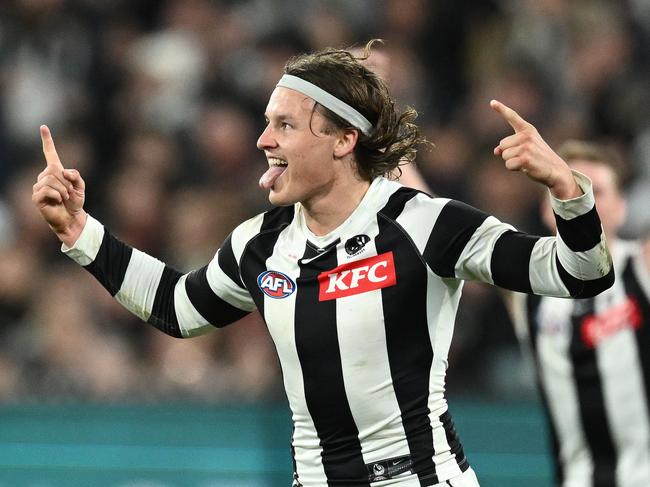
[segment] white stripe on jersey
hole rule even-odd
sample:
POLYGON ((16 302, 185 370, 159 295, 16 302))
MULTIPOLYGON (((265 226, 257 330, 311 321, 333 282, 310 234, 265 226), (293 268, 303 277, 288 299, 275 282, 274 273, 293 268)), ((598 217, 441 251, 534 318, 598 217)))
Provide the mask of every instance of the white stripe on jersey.
POLYGON ((150 316, 158 287, 165 265, 164 263, 134 248, 121 286, 115 297, 123 306, 144 321, 148 320, 150 316))
POLYGON ((489 216, 476 230, 470 239, 459 257, 455 267, 455 272, 456 276, 462 279, 477 280, 488 283, 493 284, 491 265, 491 258, 496 243, 500 236, 509 230, 514 231, 514 227, 503 223, 494 217, 489 216))
POLYGON ((417 248, 419 253, 423 253, 429 239, 434 226, 443 208, 450 200, 446 198, 432 198, 423 194, 419 194, 407 202, 402 213, 397 217, 397 222, 407 233, 417 248), (415 208, 425 206, 427 217, 425 220, 422 216, 415 208))
MULTIPOLYGON (((558 433, 559 453, 563 464, 567 466, 564 473, 568 485, 582 486, 585 478, 590 478, 593 471, 593 460, 589 451, 581 424, 578 396, 574 380, 561 380, 560 377, 573 378, 573 365, 567 354, 571 339, 571 328, 564 318, 569 315, 573 304, 569 299, 549 298, 542 302, 538 310, 538 321, 548 323, 556 328, 549 334, 538 333, 537 342, 538 362, 552 364, 552 367, 541 367, 539 371, 541 381, 546 392, 552 420, 558 433)), ((525 294, 519 296, 525 300, 525 294)))
POLYGON ((429 416, 433 429, 434 448, 436 453, 434 460, 439 478, 452 478, 462 473, 455 458, 448 455, 450 449, 445 430, 439 418, 448 408, 445 396, 445 380, 448 364, 448 356, 454 329, 456 312, 461 296, 464 281, 453 279, 440 280, 433 273, 429 273, 428 278, 427 315, 429 322, 429 333, 434 354, 430 378, 430 391, 428 404, 431 412, 429 416))
MULTIPOLYGON (((463 285, 462 281, 451 278, 442 280, 428 268, 427 277, 427 304, 426 309, 430 341, 433 352, 433 360, 430 372, 430 390, 428 405, 430 412, 429 417, 433 430, 436 472, 440 478, 451 478, 461 474, 460 468, 454 458, 450 459, 447 453, 450 449, 444 428, 439 418, 448 408, 444 395, 448 353, 453 333, 456 312, 463 285)), ((418 195, 407 202, 402 213, 398 217, 396 221, 409 235, 421 254, 425 247, 442 208, 450 200, 443 198, 432 199, 424 195, 418 195), (418 213, 411 209, 417 205, 425 205, 430 207, 427 213, 432 218, 428 221, 420 217, 418 213)))
POLYGON ((238 226, 231 234, 231 244, 234 256, 238 264, 240 265, 241 257, 252 236, 254 236, 258 234, 261 228, 264 218, 264 214, 260 214, 246 221, 238 226))
POLYGON ((208 332, 214 328, 195 308, 187 295, 185 283, 187 278, 187 274, 182 276, 176 284, 174 291, 174 296, 175 310, 178 323, 183 336, 187 338, 197 336, 208 332))
MULTIPOLYGON (((277 351, 281 366, 284 385, 291 411, 294 427, 292 442, 297 473, 303 485, 316 485, 326 477, 322 462, 320 441, 312 418, 309 413, 305 395, 303 374, 296 346, 295 335, 295 308, 297 293, 295 292, 282 299, 275 299, 268 296, 264 297, 264 317, 277 351)), ((290 225, 281 232, 272 254, 266 261, 267 270, 280 269, 295 282, 300 274, 298 259, 304 252, 305 241, 296 234, 297 230, 295 225, 290 225)))
POLYGON ((77 241, 72 248, 68 248, 65 244, 62 244, 61 249, 66 255, 82 266, 86 266, 94 261, 101 247, 104 235, 104 228, 102 224, 90 215, 88 214, 86 224, 82 232, 77 241))
POLYGON ((568 200, 560 200, 556 198, 549 192, 550 200, 554 213, 558 215, 565 220, 571 220, 588 212, 595 206, 595 201, 592 189, 592 184, 589 178, 578 171, 572 170, 572 173, 578 185, 584 194, 582 196, 568 200))
MULTIPOLYGON (((221 268, 218 263, 219 250, 213 259, 209 264, 206 273, 207 281, 212 291, 218 296, 229 304, 237 308, 247 311, 252 311, 256 309, 255 305, 248 291, 235 283, 221 268)), ((230 240, 233 242, 234 238, 230 240)))
POLYGON ((556 246, 554 237, 541 237, 535 244, 532 251, 529 266, 529 273, 531 288, 533 293, 542 295, 553 296, 569 296, 569 292, 560 278, 555 257, 556 255, 556 246))
MULTIPOLYGON (((368 464, 385 459, 397 457, 410 454, 401 417, 400 407, 393 387, 384 321, 377 319, 378 310, 383 310, 382 289, 376 290, 337 299, 336 306, 336 323, 345 390, 353 418, 359 432, 359 437, 364 463, 368 464)), ((374 240, 379 232, 376 218, 364 228, 364 232, 372 239, 365 245, 362 258, 369 258, 377 255, 374 240)), ((347 255, 344 246, 337 246, 337 261, 339 266, 357 259, 347 255)))
POLYGON ((570 250, 559 234, 557 237, 557 254, 560 262, 566 271, 573 276, 581 280, 592 280, 597 279, 608 273, 612 265, 608 254, 603 251, 606 246, 604 234, 601 234, 601 243, 588 251, 582 252, 575 252, 570 250), (592 265, 594 262, 598 262, 597 266, 592 265))

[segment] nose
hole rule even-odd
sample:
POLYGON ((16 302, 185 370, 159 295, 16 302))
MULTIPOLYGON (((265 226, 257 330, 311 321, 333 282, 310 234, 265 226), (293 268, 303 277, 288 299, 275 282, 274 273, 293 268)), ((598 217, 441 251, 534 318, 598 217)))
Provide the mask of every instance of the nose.
POLYGON ((257 148, 260 150, 264 150, 276 147, 277 143, 271 133, 272 129, 270 124, 268 124, 257 140, 257 148))

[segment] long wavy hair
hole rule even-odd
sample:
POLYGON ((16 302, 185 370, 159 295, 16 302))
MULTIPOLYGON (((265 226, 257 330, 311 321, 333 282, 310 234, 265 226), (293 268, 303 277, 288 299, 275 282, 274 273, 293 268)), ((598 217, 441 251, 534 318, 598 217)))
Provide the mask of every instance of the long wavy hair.
MULTIPOLYGON (((384 81, 360 62, 368 58, 374 44, 382 41, 375 38, 367 43, 360 57, 355 57, 351 52, 341 49, 329 48, 313 53, 299 55, 291 58, 285 65, 284 73, 296 76, 312 83, 338 98, 357 110, 371 122, 373 128, 370 134, 366 135, 359 130, 359 137, 354 152, 359 174, 364 179, 371 180, 380 175, 391 176, 400 165, 414 161, 419 146, 428 143, 421 133, 415 121, 418 112, 412 107, 407 107, 400 113, 384 81)), ((315 107, 323 114, 329 123, 324 127, 324 131, 340 129, 354 129, 349 122, 317 103, 315 107)))

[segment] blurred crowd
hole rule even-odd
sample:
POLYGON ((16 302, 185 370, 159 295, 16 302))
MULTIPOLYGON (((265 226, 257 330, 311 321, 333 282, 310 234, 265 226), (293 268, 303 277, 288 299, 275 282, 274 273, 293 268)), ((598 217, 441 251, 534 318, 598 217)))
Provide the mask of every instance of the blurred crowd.
MULTIPOLYGON (((537 214, 542 191, 519 174, 508 173, 491 151, 511 129, 488 106, 492 97, 505 102, 534 124, 553 147, 568 138, 597 140, 618 153, 631 209, 625 233, 634 238, 650 227, 650 2, 642 0, 278 0, 12 0, 0 5, 0 401, 53 400, 152 401, 156 400, 259 401, 283 400, 281 377, 274 349, 262 320, 255 313, 222 330, 191 340, 174 340, 126 313, 92 277, 61 254, 58 242, 31 203, 31 187, 44 164, 37 127, 48 123, 64 164, 79 169, 88 184, 86 209, 126 242, 185 272, 205 264, 237 223, 268 208, 267 195, 256 186, 267 162, 254 145, 262 127, 266 102, 289 56, 326 47, 363 46, 370 37, 386 40, 368 62, 386 78, 398 103, 417 107, 422 128, 435 147, 419 154, 417 166, 434 194, 464 200, 528 232, 546 233, 537 214)), ((449 389, 453 392, 501 397, 531 390, 530 375, 522 372, 514 334, 497 293, 488 286, 467 284, 450 357, 449 389)))

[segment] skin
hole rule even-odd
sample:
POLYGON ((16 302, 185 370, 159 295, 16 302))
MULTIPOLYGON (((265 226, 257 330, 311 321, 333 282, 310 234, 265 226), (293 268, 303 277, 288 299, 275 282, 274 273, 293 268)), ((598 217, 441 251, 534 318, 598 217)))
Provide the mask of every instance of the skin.
POLYGON ((307 224, 311 231, 318 235, 325 235, 342 223, 358 205, 369 186, 370 182, 362 179, 356 170, 353 153, 358 137, 357 130, 342 130, 325 133, 326 119, 318 110, 314 111, 315 101, 298 92, 287 88, 279 87, 272 92, 265 114, 268 123, 257 142, 257 147, 264 152, 267 158, 280 158, 288 163, 287 168, 270 189, 269 200, 273 205, 286 206, 299 202, 303 205, 307 224))
MULTIPOLYGON (((272 93, 265 113, 268 123, 256 145, 269 158, 280 158, 289 164, 270 189, 269 200, 275 205, 289 205, 299 202, 303 205, 306 222, 310 230, 317 235, 326 235, 343 223, 359 204, 371 183, 359 176, 354 158, 354 148, 358 140, 358 133, 356 129, 324 132, 325 118, 318 110, 313 110, 315 102, 304 95, 290 89, 279 87, 272 93)), ((493 99, 489 105, 513 127, 514 134, 503 138, 493 152, 503 159, 508 170, 522 172, 531 179, 546 186, 559 199, 572 199, 582 194, 567 165, 545 142, 534 127, 510 108, 493 99)), ((45 125, 40 130, 47 167, 39 174, 33 189, 32 199, 42 216, 60 240, 68 247, 73 246, 85 225, 87 214, 83 208, 85 184, 78 171, 64 168, 57 154, 50 131, 45 125)))

